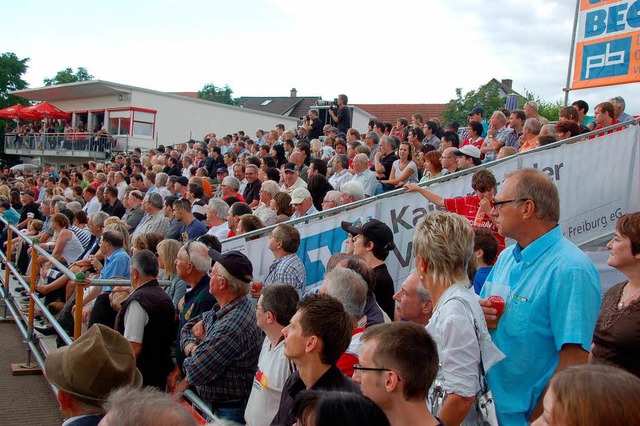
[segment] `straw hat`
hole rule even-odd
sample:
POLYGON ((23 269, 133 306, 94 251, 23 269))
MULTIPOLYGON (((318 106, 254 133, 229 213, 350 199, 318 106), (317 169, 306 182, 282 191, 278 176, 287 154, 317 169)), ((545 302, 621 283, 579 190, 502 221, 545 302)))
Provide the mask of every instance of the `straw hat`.
POLYGON ((92 404, 104 402, 111 391, 124 386, 139 387, 142 383, 142 375, 136 367, 136 359, 131 345, 121 334, 106 326, 99 324, 95 324, 72 344, 58 349, 50 353, 45 360, 45 369, 47 379, 61 390, 79 401, 92 404))

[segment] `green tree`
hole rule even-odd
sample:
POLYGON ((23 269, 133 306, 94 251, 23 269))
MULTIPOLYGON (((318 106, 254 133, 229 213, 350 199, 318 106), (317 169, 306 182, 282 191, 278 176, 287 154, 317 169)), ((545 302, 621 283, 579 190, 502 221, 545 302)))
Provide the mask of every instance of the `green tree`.
POLYGON ((94 79, 94 76, 89 74, 86 68, 79 67, 75 73, 72 68, 67 68, 64 70, 58 71, 55 77, 51 78, 45 78, 44 81, 45 86, 52 86, 62 84, 72 83, 82 81, 88 81, 94 79))
POLYGON ((485 116, 489 116, 494 111, 504 107, 505 103, 505 98, 500 97, 499 84, 492 83, 481 86, 476 90, 472 90, 468 92, 463 96, 461 87, 456 89, 456 98, 450 100, 442 114, 446 121, 456 121, 462 126, 466 126, 469 112, 474 108, 480 106, 484 108, 485 112, 485 116))
POLYGON ((233 92, 227 84, 222 88, 217 87, 212 83, 208 83, 203 86, 202 90, 198 91, 198 98, 209 101, 233 105, 237 102, 237 99, 232 97, 233 92))
POLYGON ((0 55, 0 109, 19 103, 25 105, 29 105, 25 99, 9 94, 10 91, 26 89, 29 85, 21 78, 27 72, 29 58, 20 59, 13 53, 7 52, 0 55))
MULTIPOLYGON (((10 94, 11 91, 26 89, 29 84, 21 78, 27 72, 29 58, 19 59, 16 54, 9 52, 0 54, 0 109, 8 107, 16 104, 29 105, 26 99, 10 94)), ((4 135, 5 126, 12 120, 4 119, 0 119, 0 154, 0 167, 9 166, 13 164, 7 155, 4 155, 4 135)))
POLYGON ((525 93, 524 97, 519 97, 519 108, 523 108, 525 103, 529 101, 535 101, 538 107, 538 114, 546 118, 550 121, 559 121, 559 112, 563 107, 563 103, 561 99, 558 99, 555 101, 550 102, 542 100, 539 96, 534 93, 529 91, 525 87, 525 93))

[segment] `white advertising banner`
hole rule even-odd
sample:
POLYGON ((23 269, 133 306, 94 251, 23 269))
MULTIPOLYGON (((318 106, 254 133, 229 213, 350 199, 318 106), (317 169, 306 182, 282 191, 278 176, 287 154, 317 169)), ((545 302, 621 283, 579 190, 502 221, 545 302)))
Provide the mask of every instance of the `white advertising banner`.
MULTIPOLYGON (((526 167, 537 168, 548 174, 558 187, 561 203, 561 225, 564 235, 578 245, 613 233, 615 222, 622 214, 640 210, 640 154, 638 150, 640 131, 636 125, 622 131, 594 139, 527 154, 501 162, 490 167, 499 183, 507 172, 526 167)), ((352 221, 362 216, 374 217, 388 224, 393 232, 396 248, 385 261, 397 289, 413 267, 412 241, 415 227, 426 214, 437 208, 420 195, 412 193, 380 198, 369 204, 325 218, 295 225, 301 234, 301 244, 298 253, 306 268, 307 287, 311 289, 321 282, 327 262, 331 255, 343 251, 346 234, 340 226, 341 221, 352 221)), ((268 238, 264 237, 246 242, 241 239, 223 242, 223 250, 237 249, 243 251, 253 262, 255 280, 263 279, 275 258, 267 248, 268 238)), ((432 186, 430 190, 446 198, 471 194, 471 173, 463 176, 432 186)))

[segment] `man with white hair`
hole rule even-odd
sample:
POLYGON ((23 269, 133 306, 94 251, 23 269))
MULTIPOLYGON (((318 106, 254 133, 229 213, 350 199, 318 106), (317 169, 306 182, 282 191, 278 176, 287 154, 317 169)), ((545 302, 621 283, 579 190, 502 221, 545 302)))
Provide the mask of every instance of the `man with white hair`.
POLYGON ((211 267, 211 260, 208 254, 207 246, 199 242, 194 241, 186 243, 179 251, 176 258, 176 272, 181 280, 187 283, 189 289, 178 304, 178 324, 176 346, 176 366, 168 378, 167 383, 170 389, 174 388, 179 380, 183 375, 182 367, 185 356, 180 341, 182 327, 189 321, 211 310, 216 301, 214 297, 209 293, 209 283, 210 279, 207 273, 211 267))
POLYGON ((547 118, 543 117, 538 114, 538 107, 536 101, 529 101, 524 104, 524 109, 527 119, 534 118, 538 120, 540 125, 548 124, 549 122, 547 118))
POLYGON ((347 268, 337 267, 332 270, 325 275, 323 283, 320 289, 320 294, 327 294, 335 298, 341 302, 345 310, 352 320, 352 336, 350 344, 346 351, 340 357, 336 365, 345 375, 349 377, 353 376, 354 369, 354 365, 358 364, 358 352, 360 348, 360 338, 365 329, 364 325, 359 326, 359 321, 362 317, 367 295, 367 285, 363 278, 356 272, 347 268))
POLYGON ((375 131, 371 131, 366 134, 365 139, 365 144, 370 148, 370 154, 369 158, 372 163, 374 162, 375 156, 378 150, 379 146, 379 141, 380 139, 378 135, 375 131))
POLYGON ((102 206, 98 199, 96 195, 97 191, 93 186, 89 185, 83 190, 83 198, 86 204, 83 208, 88 217, 97 212, 100 211, 102 206))
POLYGON ((395 321, 411 321, 425 327, 429 321, 433 312, 433 304, 431 296, 429 292, 420 282, 417 271, 413 270, 401 285, 400 289, 393 297, 395 303, 395 321))
POLYGON ((485 160, 490 161, 495 160, 498 152, 504 146, 510 146, 517 150, 519 145, 517 136, 514 130, 510 127, 506 127, 507 117, 500 111, 495 111, 492 115, 489 122, 490 126, 484 143, 481 148, 481 153, 485 155, 485 160))
POLYGON ((270 208, 270 204, 273 197, 281 190, 275 181, 268 180, 262 183, 259 194, 259 203, 257 207, 254 211, 254 215, 258 217, 263 222, 265 226, 275 225, 277 216, 274 210, 270 208))
POLYGON ((349 160, 347 155, 341 154, 335 156, 333 163, 333 174, 329 177, 328 181, 336 191, 340 191, 342 185, 347 182, 351 181, 353 179, 353 175, 348 171, 349 165, 349 160))
POLYGON ((284 168, 284 172, 283 185, 281 191, 291 195, 295 189, 300 188, 306 188, 307 184, 299 175, 299 168, 293 162, 287 162, 284 168))
POLYGON ((376 189, 378 182, 375 173, 369 169, 369 157, 365 154, 357 154, 353 160, 353 167, 356 173, 353 175, 352 182, 358 182, 364 187, 364 196, 370 197, 375 195, 376 189))
POLYGON ((170 191, 167 187, 167 183, 169 179, 169 176, 165 173, 161 172, 156 175, 156 177, 155 184, 157 188, 157 192, 161 195, 163 201, 168 196, 172 195, 170 191))
POLYGON ((133 233, 131 237, 132 244, 140 235, 155 232, 165 235, 169 227, 170 220, 164 215, 163 206, 163 199, 159 192, 146 194, 142 203, 142 208, 145 214, 133 233))
POLYGON ((240 181, 235 177, 231 176, 227 176, 222 180, 221 187, 221 191, 222 199, 225 200, 228 198, 233 197, 237 198, 240 202, 245 202, 244 197, 239 193, 240 187, 240 181))
POLYGON ((365 199, 365 190, 361 182, 356 181, 352 181, 344 184, 341 190, 342 204, 347 204, 358 201, 365 199))
POLYGON ((123 202, 126 191, 126 189, 128 185, 126 181, 125 176, 123 172, 116 172, 115 175, 115 179, 117 191, 117 197, 121 202, 122 200, 123 202))
POLYGON ((229 206, 226 202, 219 198, 213 198, 209 200, 207 208, 207 220, 210 226, 209 230, 207 231, 207 235, 212 235, 218 238, 219 242, 227 238, 229 233, 227 218, 229 210, 229 206))
POLYGON ((298 170, 299 177, 306 182, 308 181, 308 166, 304 162, 304 158, 303 154, 299 151, 295 151, 290 154, 289 161, 293 163, 297 166, 298 170))
POLYGON ((342 195, 340 191, 332 190, 326 193, 322 203, 322 209, 323 211, 331 209, 336 207, 342 204, 342 195))
POLYGON ((124 204, 127 210, 122 218, 128 231, 132 232, 142 220, 144 213, 142 206, 142 202, 144 198, 143 194, 139 190, 134 190, 127 193, 124 199, 124 204))
POLYGON ((313 199, 309 191, 305 188, 297 188, 291 195, 291 204, 295 210, 291 218, 291 220, 318 213, 318 211, 313 204, 313 199))
POLYGON ((523 134, 521 138, 521 142, 519 152, 524 152, 532 149, 538 147, 538 138, 540 134, 541 127, 541 123, 537 119, 533 118, 528 118, 525 122, 523 129, 523 134))
POLYGON ((190 386, 195 386, 200 397, 209 405, 216 416, 244 424, 244 412, 251 390, 261 348, 263 336, 258 328, 256 318, 256 310, 251 301, 245 296, 249 293, 253 270, 251 262, 245 255, 234 249, 222 254, 212 249, 207 253, 215 261, 210 273, 209 293, 217 299, 213 309, 203 314, 201 319, 193 319, 182 328, 181 337, 181 348, 186 357, 183 365, 186 373, 183 379, 176 387, 176 392, 184 391, 190 386))
POLYGON ((620 122, 624 122, 628 121, 633 120, 632 116, 624 112, 625 108, 625 100, 620 96, 612 98, 609 102, 613 104, 614 108, 614 118, 620 122))
POLYGON ((122 304, 115 321, 115 329, 119 332, 130 342, 137 360, 137 367, 142 372, 144 386, 151 386, 164 389, 168 374, 172 371, 171 350, 173 339, 173 328, 175 309, 171 299, 158 283, 159 264, 156 255, 148 250, 142 250, 135 253, 131 258, 130 264, 131 286, 134 290, 122 304))

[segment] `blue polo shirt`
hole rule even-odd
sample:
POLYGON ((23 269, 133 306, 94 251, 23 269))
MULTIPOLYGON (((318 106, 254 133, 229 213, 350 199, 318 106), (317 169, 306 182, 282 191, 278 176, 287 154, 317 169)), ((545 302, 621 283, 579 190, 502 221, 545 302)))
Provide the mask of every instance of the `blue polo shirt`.
POLYGON ((559 352, 564 344, 580 344, 584 350, 589 351, 601 301, 600 278, 594 265, 583 252, 563 236, 561 228, 557 226, 523 249, 517 244, 505 249, 490 273, 480 295, 485 298, 485 292, 492 282, 510 285, 510 291, 503 314, 496 330, 492 332, 492 340, 506 356, 504 360, 493 367, 488 374, 488 380, 495 399, 499 423, 507 425, 526 425, 559 361, 559 352))
MULTIPOLYGON (((105 260, 104 265, 99 277, 101 279, 107 279, 115 277, 123 277, 126 279, 130 279, 130 258, 126 251, 122 248, 119 248, 108 257, 105 260)), ((110 291, 113 289, 107 286, 103 286, 102 291, 110 291)))

